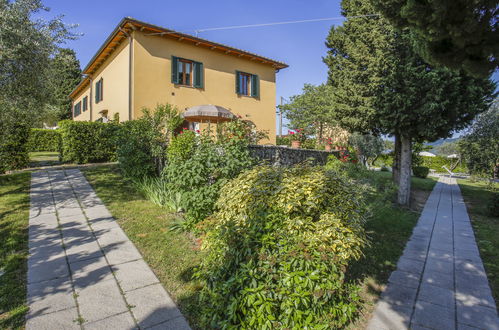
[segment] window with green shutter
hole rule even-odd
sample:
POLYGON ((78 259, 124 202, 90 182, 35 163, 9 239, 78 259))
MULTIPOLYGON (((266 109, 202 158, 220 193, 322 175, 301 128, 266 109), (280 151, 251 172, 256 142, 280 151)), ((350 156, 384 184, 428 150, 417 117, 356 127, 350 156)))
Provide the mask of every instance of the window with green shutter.
POLYGON ((259 97, 259 79, 258 75, 237 71, 236 72, 236 93, 244 96, 259 97))
POLYGON ((81 114, 81 101, 79 102, 78 103, 74 105, 74 117, 75 117, 81 114))
POLYGON ((203 63, 190 60, 172 56, 172 83, 177 85, 192 86, 196 88, 204 88, 204 72, 203 63))

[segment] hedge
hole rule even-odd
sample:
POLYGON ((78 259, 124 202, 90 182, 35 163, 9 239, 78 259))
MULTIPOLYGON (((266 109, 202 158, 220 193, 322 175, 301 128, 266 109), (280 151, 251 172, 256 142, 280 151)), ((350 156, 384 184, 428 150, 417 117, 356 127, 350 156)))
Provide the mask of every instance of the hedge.
POLYGON ((59 122, 59 124, 62 142, 59 148, 62 162, 71 162, 80 164, 92 162, 97 162, 116 161, 116 146, 115 139, 119 128, 118 124, 112 123, 90 122, 78 122, 67 120, 59 122))
POLYGON ((32 128, 30 134, 27 147, 30 152, 38 152, 42 151, 53 152, 58 152, 60 149, 61 139, 61 135, 58 130, 44 129, 32 128))
POLYGON ((26 124, 20 123, 12 123, 0 122, 0 173, 23 168, 27 166, 29 162, 29 156, 27 146, 28 138, 29 140, 30 128, 26 124))

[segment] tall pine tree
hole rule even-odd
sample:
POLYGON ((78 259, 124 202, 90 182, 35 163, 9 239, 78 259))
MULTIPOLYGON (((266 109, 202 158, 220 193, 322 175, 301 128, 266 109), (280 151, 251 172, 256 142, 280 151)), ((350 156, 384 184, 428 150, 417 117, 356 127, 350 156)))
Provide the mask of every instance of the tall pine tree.
MULTIPOLYGON (((408 205, 410 198, 411 154, 413 142, 431 141, 451 135, 453 131, 461 129, 468 125, 478 113, 485 111, 492 98, 494 86, 488 79, 474 79, 462 73, 443 68, 434 68, 417 55, 412 46, 410 33, 396 30, 382 17, 376 18, 348 18, 341 27, 331 29, 326 43, 329 49, 325 62, 329 68, 329 82, 334 88, 333 101, 340 124, 354 131, 381 133, 395 136, 396 161, 394 168, 394 179, 399 184, 398 197, 399 204, 408 205)), ((342 0, 342 7, 344 16, 355 16, 372 13, 374 9, 370 0, 342 0)))

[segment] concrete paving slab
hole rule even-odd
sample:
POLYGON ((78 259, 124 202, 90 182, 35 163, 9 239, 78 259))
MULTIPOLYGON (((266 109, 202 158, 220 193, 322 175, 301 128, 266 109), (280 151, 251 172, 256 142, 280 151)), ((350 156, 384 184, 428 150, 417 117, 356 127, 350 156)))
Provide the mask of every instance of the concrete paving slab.
POLYGON ((128 302, 132 307, 132 312, 140 327, 145 328, 160 324, 175 318, 181 316, 180 312, 169 296, 160 284, 156 284, 124 293, 128 302))
POLYGON ((27 276, 29 284, 53 279, 60 278, 65 278, 69 277, 69 271, 66 260, 64 256, 57 256, 51 260, 35 259, 28 258, 28 274, 27 276))
POLYGON ((453 306, 449 308, 425 302, 419 301, 416 304, 414 313, 411 324, 424 326, 432 329, 447 330, 453 330, 456 328, 455 319, 455 312, 453 306))
POLYGON ((77 321, 78 317, 77 308, 71 308, 73 309, 68 309, 49 314, 45 314, 32 317, 27 319, 26 324, 26 330, 52 330, 56 329, 61 330, 81 330, 81 328, 77 321))
POLYGON ((147 328, 149 330, 189 330, 190 328, 187 322, 183 316, 180 316, 173 319, 163 323, 147 328))
POLYGON ((120 286, 125 292, 140 288, 152 284, 159 283, 159 281, 155 275, 151 270, 147 264, 141 259, 134 261, 125 263, 113 266, 112 268, 120 286))
POLYGON ((111 280, 99 281, 88 286, 75 288, 77 295, 80 313, 83 318, 86 322, 92 322, 104 319, 108 317, 129 311, 120 291, 115 279, 109 279, 111 280))
POLYGON ((84 323, 85 330, 100 330, 117 329, 121 329, 132 330, 139 329, 135 323, 130 313, 131 312, 127 312, 111 316, 101 320, 87 323, 84 323))
POLYGON ((497 311, 494 309, 482 306, 466 306, 458 302, 456 305, 457 309, 457 319, 458 323, 476 327, 481 329, 494 330, 499 330, 499 320, 497 316, 497 311))
POLYGON ((75 308, 76 304, 73 295, 72 287, 69 278, 63 278, 29 284, 27 287, 27 302, 29 306, 28 318, 43 314, 47 314, 71 308, 75 308))
POLYGON ((453 306, 455 297, 454 296, 454 290, 442 288, 428 284, 422 283, 419 290, 418 299, 421 301, 428 302, 433 304, 442 306, 446 307, 453 306))
POLYGON ((111 268, 105 259, 103 258, 90 259, 70 264, 70 268, 75 288, 83 288, 91 285, 100 281, 104 281, 113 279, 113 273, 111 268))

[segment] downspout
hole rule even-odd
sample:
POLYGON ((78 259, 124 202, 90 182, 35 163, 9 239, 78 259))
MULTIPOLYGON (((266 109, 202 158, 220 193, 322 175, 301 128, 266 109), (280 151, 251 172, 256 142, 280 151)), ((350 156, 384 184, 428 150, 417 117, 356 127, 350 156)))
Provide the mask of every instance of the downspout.
POLYGON ((93 80, 91 76, 87 74, 85 74, 81 75, 85 78, 88 78, 90 82, 89 81, 90 86, 89 91, 89 110, 90 112, 89 117, 89 121, 92 122, 93 104, 93 80))
POLYGON ((131 33, 127 33, 124 29, 120 28, 120 30, 124 35, 128 37, 129 41, 129 68, 128 97, 128 120, 132 120, 132 114, 133 94, 132 87, 133 77, 132 73, 133 67, 133 32, 131 33))

